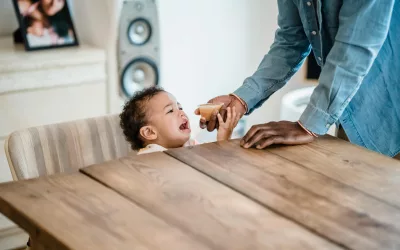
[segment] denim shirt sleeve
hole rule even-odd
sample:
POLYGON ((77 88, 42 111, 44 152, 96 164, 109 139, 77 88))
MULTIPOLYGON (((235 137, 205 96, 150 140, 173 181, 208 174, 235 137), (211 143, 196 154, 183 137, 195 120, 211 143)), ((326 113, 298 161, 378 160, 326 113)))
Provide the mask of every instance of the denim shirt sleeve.
POLYGON ((248 107, 248 114, 260 106, 275 92, 285 85, 290 78, 296 73, 302 64, 305 58, 310 52, 311 47, 304 30, 297 7, 292 0, 278 0, 278 8, 279 12, 278 19, 278 29, 275 34, 275 39, 267 55, 265 55, 256 72, 245 80, 242 86, 234 92, 237 95, 245 101, 248 107))
POLYGON ((358 1, 344 0, 339 15, 339 23, 338 32, 335 38, 334 44, 326 59, 320 76, 319 83, 312 95, 310 102, 300 118, 300 122, 308 129, 313 132, 319 134, 325 134, 331 125, 337 121, 359 88, 364 77, 366 76, 386 38, 390 24, 391 16, 395 0, 356 0, 358 1))

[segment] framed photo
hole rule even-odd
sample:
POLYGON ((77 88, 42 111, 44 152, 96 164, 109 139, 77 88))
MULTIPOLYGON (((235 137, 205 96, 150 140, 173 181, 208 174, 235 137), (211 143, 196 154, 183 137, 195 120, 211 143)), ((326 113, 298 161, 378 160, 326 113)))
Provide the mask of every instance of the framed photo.
POLYGON ((12 0, 13 2, 17 17, 19 22, 20 32, 25 45, 25 49, 29 51, 34 50, 46 49, 73 46, 78 46, 78 39, 74 27, 66 0, 12 0))

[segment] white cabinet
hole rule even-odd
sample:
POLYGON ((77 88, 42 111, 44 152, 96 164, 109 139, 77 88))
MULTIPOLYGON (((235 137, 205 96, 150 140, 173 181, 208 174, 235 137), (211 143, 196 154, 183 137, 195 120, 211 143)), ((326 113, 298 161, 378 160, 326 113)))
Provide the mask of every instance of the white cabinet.
MULTIPOLYGON (((4 141, 11 132, 24 128, 102 115, 106 113, 107 104, 106 93, 106 72, 105 68, 106 60, 104 51, 90 46, 84 46, 29 52, 25 52, 22 45, 14 46, 11 37, 0 39, 0 182, 12 181, 10 170, 6 159, 4 148, 4 141)), ((0 214, 0 249, 11 249, 26 245, 27 235, 20 229, 0 214)))

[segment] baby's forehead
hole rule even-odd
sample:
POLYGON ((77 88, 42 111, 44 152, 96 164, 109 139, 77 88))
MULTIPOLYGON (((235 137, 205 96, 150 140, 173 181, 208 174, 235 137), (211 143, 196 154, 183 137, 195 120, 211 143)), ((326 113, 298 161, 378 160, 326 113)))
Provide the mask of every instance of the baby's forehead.
POLYGON ((177 103, 177 100, 175 96, 168 92, 165 92, 165 94, 167 94, 170 101, 175 102, 173 103, 177 103))
POLYGON ((169 105, 175 105, 178 103, 175 97, 171 94, 167 92, 160 92, 160 93, 156 95, 152 98, 150 100, 148 103, 147 107, 150 112, 161 112, 169 105))

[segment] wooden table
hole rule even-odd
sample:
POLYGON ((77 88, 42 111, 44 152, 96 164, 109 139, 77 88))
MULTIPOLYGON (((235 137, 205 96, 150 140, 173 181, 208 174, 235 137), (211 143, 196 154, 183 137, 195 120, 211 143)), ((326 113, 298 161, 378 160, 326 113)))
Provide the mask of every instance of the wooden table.
POLYGON ((308 145, 271 147, 266 150, 241 149, 238 141, 206 144, 194 147, 177 149, 159 153, 128 157, 82 169, 80 173, 66 174, 0 185, 0 211, 31 234, 36 249, 225 249, 229 250, 288 249, 400 249, 400 162, 366 150, 329 136, 325 136, 308 145))

